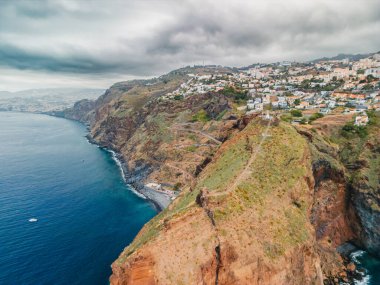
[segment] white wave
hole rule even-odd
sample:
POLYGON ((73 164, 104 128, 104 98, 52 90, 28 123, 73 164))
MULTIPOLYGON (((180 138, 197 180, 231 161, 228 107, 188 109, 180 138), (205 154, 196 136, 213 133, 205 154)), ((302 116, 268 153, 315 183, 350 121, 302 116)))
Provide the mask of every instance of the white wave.
POLYGON ((360 250, 353 252, 350 254, 350 258, 355 262, 353 263, 360 264, 361 264, 358 258, 363 256, 365 253, 364 251, 360 250))
MULTIPOLYGON (((354 284, 357 285, 367 285, 371 284, 371 276, 369 275, 368 274, 366 270, 364 270, 364 272, 359 271, 359 272, 362 276, 362 279, 358 280, 354 280, 354 284)), ((365 254, 365 251, 361 250, 356 250, 358 251, 355 251, 350 254, 350 258, 356 265, 360 265, 361 263, 359 259, 365 254)))
MULTIPOLYGON (((97 144, 95 144, 98 148, 103 149, 112 154, 112 158, 118 166, 122 177, 123 181, 126 182, 126 177, 123 166, 121 162, 118 158, 116 152, 110 149, 106 148, 103 147, 97 144)), ((142 194, 135 189, 134 188, 132 185, 128 184, 128 185, 130 189, 133 193, 141 198, 146 199, 148 198, 142 194)), ((87 136, 86 137, 87 143, 94 144, 92 141, 91 142, 87 136)))
MULTIPOLYGON (((126 177, 123 166, 120 160, 119 160, 115 151, 108 149, 104 149, 112 154, 112 158, 118 166, 122 177, 123 181, 126 182, 126 177)), ((129 187, 132 192, 136 195, 140 197, 140 198, 147 199, 147 197, 146 197, 135 189, 134 188, 132 185, 128 184, 129 187)))
POLYGON ((356 285, 369 285, 371 281, 371 276, 369 275, 364 276, 361 280, 355 280, 354 283, 356 285))

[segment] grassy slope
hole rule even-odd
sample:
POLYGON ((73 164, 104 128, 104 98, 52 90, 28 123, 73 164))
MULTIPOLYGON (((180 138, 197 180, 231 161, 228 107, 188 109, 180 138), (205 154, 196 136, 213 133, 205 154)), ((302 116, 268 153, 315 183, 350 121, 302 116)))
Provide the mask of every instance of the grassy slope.
MULTIPOLYGON (((254 245, 243 238, 242 243, 248 247, 254 247, 256 251, 271 259, 281 256, 288 250, 305 242, 310 235, 307 214, 310 203, 307 184, 304 178, 309 174, 308 148, 305 139, 296 132, 290 125, 283 123, 270 129, 271 136, 262 144, 262 150, 253 163, 249 167, 251 173, 244 181, 240 181, 236 190, 215 196, 212 194, 222 192, 232 185, 239 173, 245 168, 252 151, 246 146, 251 144, 254 149, 262 138, 261 134, 266 125, 258 121, 254 121, 243 131, 223 145, 216 155, 215 159, 202 174, 196 186, 191 190, 186 188, 172 205, 149 222, 130 245, 125 250, 116 262, 123 263, 134 252, 146 244, 154 241, 164 227, 165 221, 172 220, 180 220, 194 209, 199 207, 195 202, 197 196, 201 190, 207 190, 210 194, 210 207, 214 213, 218 232, 223 239, 239 240, 239 234, 256 238, 254 245)), ((241 249, 236 250, 242 254, 241 249)))

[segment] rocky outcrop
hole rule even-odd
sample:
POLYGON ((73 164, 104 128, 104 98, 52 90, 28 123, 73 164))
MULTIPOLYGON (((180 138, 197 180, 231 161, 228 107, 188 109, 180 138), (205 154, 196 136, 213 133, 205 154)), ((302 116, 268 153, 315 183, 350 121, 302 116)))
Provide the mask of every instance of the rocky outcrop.
POLYGON ((70 119, 79 121, 86 124, 90 124, 94 119, 94 110, 96 103, 95 101, 86 99, 84 99, 75 103, 73 107, 64 111, 63 114, 64 117, 70 119))

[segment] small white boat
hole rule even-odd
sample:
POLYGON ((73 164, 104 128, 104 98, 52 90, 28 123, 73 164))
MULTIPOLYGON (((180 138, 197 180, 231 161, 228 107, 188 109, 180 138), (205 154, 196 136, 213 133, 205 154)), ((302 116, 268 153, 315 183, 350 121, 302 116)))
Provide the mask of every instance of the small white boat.
POLYGON ((30 220, 29 218, 29 222, 37 222, 39 220, 35 218, 31 218, 30 220))

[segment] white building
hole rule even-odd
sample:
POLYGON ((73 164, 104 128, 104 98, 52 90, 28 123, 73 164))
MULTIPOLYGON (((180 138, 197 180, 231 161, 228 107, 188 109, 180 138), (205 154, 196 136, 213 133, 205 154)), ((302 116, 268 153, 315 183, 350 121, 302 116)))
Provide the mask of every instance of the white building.
POLYGON ((369 120, 368 116, 364 113, 363 113, 360 115, 356 116, 355 121, 355 126, 363 126, 367 125, 367 124, 369 120))

